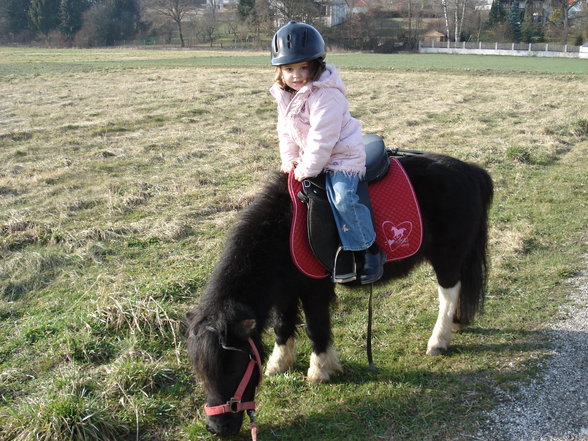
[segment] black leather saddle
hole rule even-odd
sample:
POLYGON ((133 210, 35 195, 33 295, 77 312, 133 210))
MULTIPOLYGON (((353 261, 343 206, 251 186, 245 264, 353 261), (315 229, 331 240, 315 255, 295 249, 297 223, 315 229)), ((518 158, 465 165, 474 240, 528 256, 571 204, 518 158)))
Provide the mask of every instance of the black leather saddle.
MULTIPOLYGON (((307 206, 308 212, 307 216, 308 236, 311 249, 316 257, 332 276, 334 281, 344 283, 355 280, 357 272, 357 266, 362 262, 356 262, 354 253, 342 250, 339 236, 325 188, 325 176, 323 172, 318 177, 302 180, 302 191, 297 195, 307 206)), ((363 138, 366 151, 366 174, 358 187, 358 194, 361 202, 371 210, 371 204, 368 189, 368 184, 378 180, 385 176, 390 166, 390 160, 383 140, 380 136, 372 134, 365 134, 363 138)))

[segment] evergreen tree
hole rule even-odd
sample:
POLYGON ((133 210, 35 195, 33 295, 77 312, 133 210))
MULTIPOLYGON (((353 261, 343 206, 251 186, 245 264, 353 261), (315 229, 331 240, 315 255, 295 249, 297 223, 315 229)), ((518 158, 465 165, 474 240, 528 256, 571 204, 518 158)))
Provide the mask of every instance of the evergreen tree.
POLYGON ((543 28, 540 24, 533 21, 533 12, 531 7, 527 7, 524 12, 524 14, 521 26, 521 41, 528 43, 532 43, 543 42, 545 39, 543 28))
POLYGON ((82 27, 82 19, 83 13, 91 4, 86 0, 60 0, 58 19, 59 17, 59 28, 60 32, 69 38, 74 36, 82 27))
POLYGON ((239 0, 237 8, 239 16, 244 20, 248 19, 251 15, 255 14, 255 0, 239 0))
POLYGON ((136 32, 138 28, 140 18, 138 5, 135 0, 104 0, 96 4, 84 14, 83 22, 83 26, 76 38, 77 43, 84 46, 109 46, 133 36, 136 32))
POLYGON ((514 42, 520 42, 522 37, 521 28, 521 14, 516 0, 512 0, 511 7, 508 17, 508 22, 510 29, 512 33, 512 37, 514 42))
POLYGON ((6 23, 6 30, 10 33, 17 34, 30 29, 29 12, 31 0, 4 0, 2 5, 0 7, 0 12, 6 23))
POLYGON ((488 20, 487 24, 490 29, 496 26, 496 25, 504 22, 506 18, 506 13, 502 4, 500 0, 493 0, 489 14, 488 20))
POLYGON ((109 32, 109 44, 113 44, 114 42, 126 39, 135 34, 139 21, 139 10, 137 2, 134 0, 107 0, 110 6, 109 16, 111 20, 111 26, 109 32))
POLYGON ((59 24, 59 19, 58 15, 59 7, 59 0, 32 0, 29 9, 29 17, 33 29, 47 35, 52 30, 56 29, 59 24))

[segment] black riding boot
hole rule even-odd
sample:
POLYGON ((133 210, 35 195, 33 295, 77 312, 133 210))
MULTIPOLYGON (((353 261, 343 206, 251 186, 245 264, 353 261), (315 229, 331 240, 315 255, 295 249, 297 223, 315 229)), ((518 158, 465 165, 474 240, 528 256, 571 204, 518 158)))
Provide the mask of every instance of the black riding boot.
POLYGON ((363 270, 360 278, 361 284, 369 284, 377 281, 383 276, 383 267, 387 257, 386 253, 379 248, 375 242, 370 248, 365 251, 363 270))

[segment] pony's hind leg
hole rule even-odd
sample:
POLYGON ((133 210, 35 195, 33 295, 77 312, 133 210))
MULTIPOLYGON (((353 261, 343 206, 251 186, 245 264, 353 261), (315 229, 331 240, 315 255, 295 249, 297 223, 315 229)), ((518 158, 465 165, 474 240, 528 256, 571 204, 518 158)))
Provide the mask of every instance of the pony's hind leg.
POLYGON ((272 353, 267 362, 266 367, 265 374, 269 376, 285 372, 291 368, 294 364, 296 359, 296 327, 298 323, 298 298, 290 296, 285 296, 283 300, 290 300, 281 305, 278 305, 276 309, 276 321, 274 326, 275 338, 275 343, 272 353))
POLYGON ((427 351, 427 355, 439 355, 446 352, 450 341, 453 324, 453 319, 457 308, 461 286, 461 282, 458 282, 454 287, 444 288, 440 285, 438 286, 439 306, 439 310, 437 320, 431 336, 428 342, 427 351))

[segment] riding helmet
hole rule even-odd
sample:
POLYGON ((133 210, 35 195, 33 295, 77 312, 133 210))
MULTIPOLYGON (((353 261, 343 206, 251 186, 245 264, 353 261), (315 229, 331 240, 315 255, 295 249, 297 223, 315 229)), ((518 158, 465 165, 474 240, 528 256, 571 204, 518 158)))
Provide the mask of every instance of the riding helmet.
POLYGON ((305 61, 311 61, 318 58, 323 58, 326 54, 326 50, 324 41, 321 35, 315 28, 308 24, 291 21, 279 29, 275 34, 272 41, 271 54, 272 58, 271 61, 272 65, 277 66, 299 63, 305 61))

